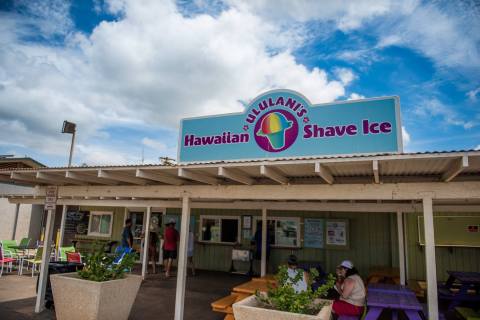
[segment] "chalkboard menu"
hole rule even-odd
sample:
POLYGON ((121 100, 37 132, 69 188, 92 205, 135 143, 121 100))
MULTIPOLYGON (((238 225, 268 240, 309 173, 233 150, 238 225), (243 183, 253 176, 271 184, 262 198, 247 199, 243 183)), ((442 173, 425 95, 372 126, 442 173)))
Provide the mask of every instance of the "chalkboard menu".
POLYGON ((64 241, 63 245, 71 245, 71 241, 74 240, 76 235, 87 235, 88 231, 88 227, 90 212, 88 211, 81 211, 77 208, 68 207, 65 223, 64 241))

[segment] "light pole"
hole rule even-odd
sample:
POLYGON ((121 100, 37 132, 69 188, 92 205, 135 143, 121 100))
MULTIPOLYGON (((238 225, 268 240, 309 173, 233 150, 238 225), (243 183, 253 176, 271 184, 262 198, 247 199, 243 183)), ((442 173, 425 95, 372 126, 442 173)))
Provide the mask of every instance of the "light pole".
POLYGON ((76 128, 76 124, 71 122, 65 121, 63 122, 62 133, 67 133, 72 134, 72 137, 70 149, 69 160, 68 167, 71 167, 71 165, 73 154, 75 139, 76 128))

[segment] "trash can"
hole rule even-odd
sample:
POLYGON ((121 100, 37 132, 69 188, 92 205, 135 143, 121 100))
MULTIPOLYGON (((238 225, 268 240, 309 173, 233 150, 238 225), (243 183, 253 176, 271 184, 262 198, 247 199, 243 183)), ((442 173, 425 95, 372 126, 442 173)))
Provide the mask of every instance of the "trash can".
MULTIPOLYGON (((49 274, 53 274, 68 273, 75 272, 83 268, 83 264, 79 263, 70 262, 62 261, 56 261, 54 262, 50 262, 49 265, 47 277, 47 282, 45 296, 45 306, 47 309, 51 309, 54 307, 54 303, 49 274)), ((39 279, 38 276, 36 290, 38 294, 39 279)))

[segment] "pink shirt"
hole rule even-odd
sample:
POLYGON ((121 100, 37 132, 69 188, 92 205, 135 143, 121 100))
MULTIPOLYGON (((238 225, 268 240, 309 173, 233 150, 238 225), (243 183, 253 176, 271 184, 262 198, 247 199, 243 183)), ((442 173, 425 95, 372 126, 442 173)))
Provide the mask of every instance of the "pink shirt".
POLYGON ((164 250, 174 251, 177 250, 177 243, 179 239, 179 235, 177 230, 175 228, 169 227, 165 229, 164 238, 164 250))

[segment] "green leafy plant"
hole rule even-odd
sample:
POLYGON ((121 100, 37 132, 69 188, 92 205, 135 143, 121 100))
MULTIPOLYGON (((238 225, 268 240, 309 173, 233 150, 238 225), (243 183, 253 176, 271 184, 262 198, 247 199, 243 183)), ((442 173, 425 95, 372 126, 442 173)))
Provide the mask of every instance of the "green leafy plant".
POLYGON ((115 259, 119 256, 115 255, 111 255, 104 252, 103 247, 101 249, 97 247, 94 252, 86 257, 84 268, 78 271, 79 276, 83 279, 100 282, 124 278, 124 274, 133 267, 138 256, 134 253, 125 254, 120 263, 114 264, 115 259))
POLYGON ((310 275, 307 282, 307 290, 302 292, 295 292, 294 286, 303 279, 303 272, 298 272, 294 279, 290 279, 287 266, 281 266, 276 276, 277 284, 273 286, 269 286, 269 289, 265 295, 256 291, 256 298, 261 307, 295 313, 313 315, 317 314, 326 303, 316 300, 326 296, 328 292, 335 285, 335 277, 331 274, 328 275, 326 283, 321 286, 315 291, 312 290, 313 279, 319 276, 317 269, 310 269, 310 275))

